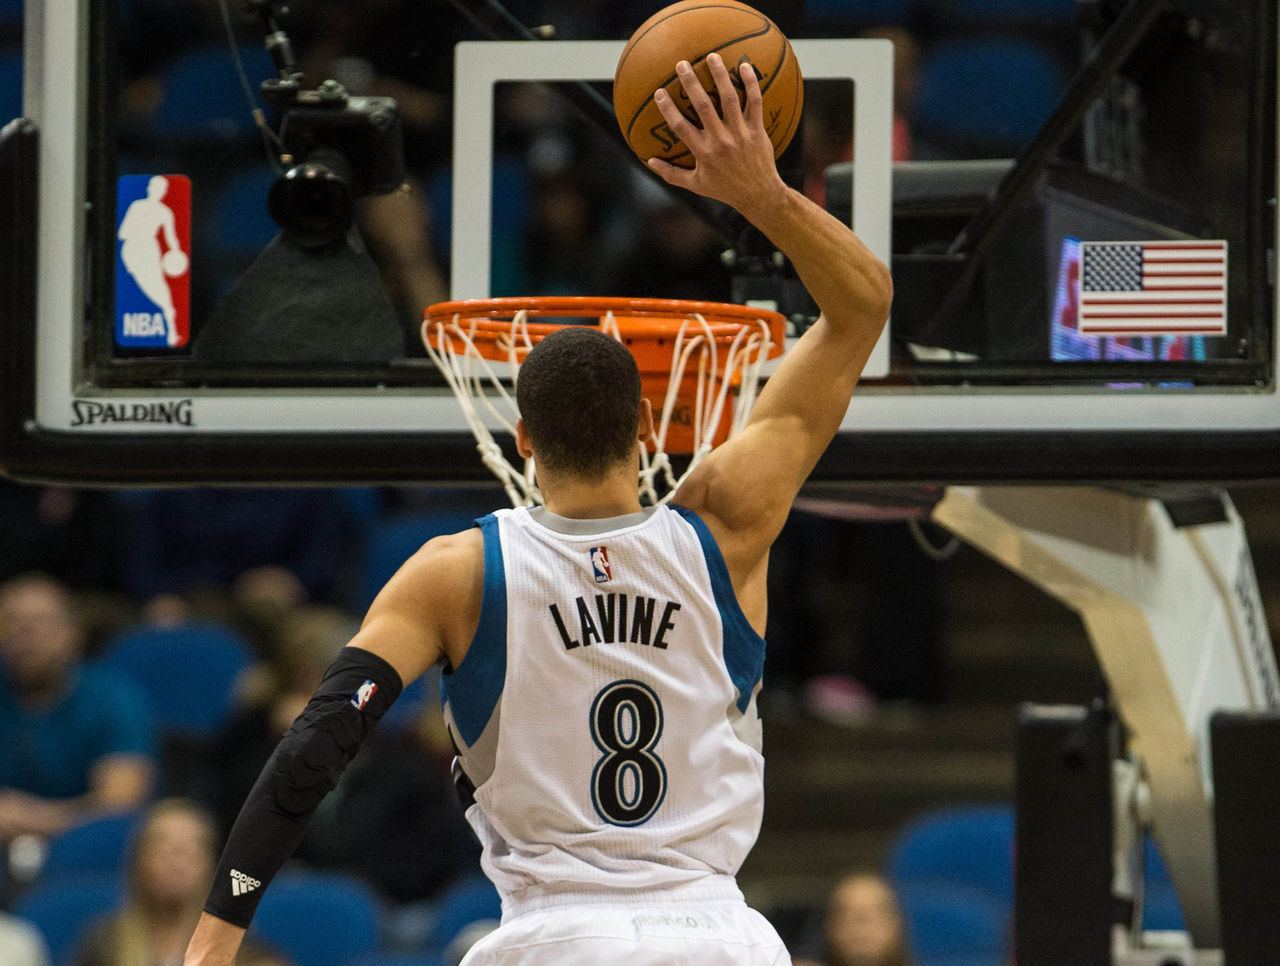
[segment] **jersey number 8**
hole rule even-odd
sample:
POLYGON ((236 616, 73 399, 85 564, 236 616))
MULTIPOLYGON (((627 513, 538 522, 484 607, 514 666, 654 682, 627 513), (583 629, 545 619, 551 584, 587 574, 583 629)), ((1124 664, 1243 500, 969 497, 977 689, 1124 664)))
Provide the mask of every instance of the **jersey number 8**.
POLYGON ((666 768, 653 751, 662 732, 663 717, 661 704, 655 692, 645 684, 634 680, 621 680, 608 685, 594 699, 589 717, 593 741, 604 754, 594 768, 592 778, 592 800, 597 813, 608 823, 620 826, 635 826, 647 821, 661 804, 666 792, 666 768))

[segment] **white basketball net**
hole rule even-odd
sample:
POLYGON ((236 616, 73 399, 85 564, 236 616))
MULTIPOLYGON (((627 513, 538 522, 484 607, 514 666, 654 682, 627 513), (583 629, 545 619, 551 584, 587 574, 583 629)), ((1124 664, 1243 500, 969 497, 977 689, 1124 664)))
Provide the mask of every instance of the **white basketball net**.
MULTIPOLYGON (((687 315, 675 333, 667 394, 655 419, 655 438, 648 446, 640 444, 639 492, 643 503, 656 504, 669 502, 680 485, 714 447, 714 434, 721 425, 727 407, 732 407, 727 439, 744 428, 760 387, 761 374, 773 344, 766 322, 744 323, 728 345, 718 345, 711 327, 700 313, 687 315), (668 434, 677 405, 681 383, 686 374, 696 375, 694 403, 689 414, 694 442, 690 461, 678 478, 666 449, 668 434), (733 386, 733 373, 739 372, 738 386, 733 386)), ((531 458, 519 469, 507 459, 489 427, 494 424, 513 437, 518 413, 514 393, 521 358, 535 345, 528 328, 529 311, 519 310, 496 342, 506 359, 497 363, 483 356, 476 345, 476 320, 454 315, 451 321, 427 320, 422 326, 423 344, 457 398, 464 417, 475 438, 483 462, 502 484, 514 506, 531 506, 543 503, 531 458)), ((612 310, 601 316, 599 329, 623 342, 612 310)))

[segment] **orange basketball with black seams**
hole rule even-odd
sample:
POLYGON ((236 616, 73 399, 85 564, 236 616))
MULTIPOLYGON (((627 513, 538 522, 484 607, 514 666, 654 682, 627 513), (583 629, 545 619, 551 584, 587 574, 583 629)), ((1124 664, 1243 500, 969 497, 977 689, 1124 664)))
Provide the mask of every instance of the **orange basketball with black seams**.
POLYGON ((742 84, 737 68, 744 60, 753 65, 760 80, 766 130, 774 147, 775 159, 788 146, 798 126, 803 104, 803 79, 790 42, 770 19, 749 5, 731 0, 681 0, 655 13, 634 32, 620 57, 613 85, 613 105, 624 139, 642 160, 656 157, 688 169, 695 163, 686 146, 674 136, 653 99, 654 91, 664 87, 685 116, 697 124, 696 115, 674 70, 677 61, 688 60, 703 86, 719 104, 715 84, 705 60, 709 53, 719 53, 742 97, 742 84))

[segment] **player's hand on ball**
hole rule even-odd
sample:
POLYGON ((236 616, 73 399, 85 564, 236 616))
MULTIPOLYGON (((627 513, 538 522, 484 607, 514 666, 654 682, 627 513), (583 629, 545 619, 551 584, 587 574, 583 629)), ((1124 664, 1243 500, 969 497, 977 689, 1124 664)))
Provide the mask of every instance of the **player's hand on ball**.
POLYGON ((786 190, 775 164, 773 146, 764 128, 762 98, 758 78, 748 62, 738 68, 745 97, 743 104, 720 55, 712 53, 706 59, 716 86, 721 112, 717 112, 715 102, 700 83, 688 61, 677 63, 677 74, 699 121, 697 125, 683 115, 666 90, 658 90, 653 98, 673 134, 683 141, 695 159, 694 167, 685 169, 653 157, 647 164, 667 182, 723 202, 750 218, 753 211, 771 203, 786 190))

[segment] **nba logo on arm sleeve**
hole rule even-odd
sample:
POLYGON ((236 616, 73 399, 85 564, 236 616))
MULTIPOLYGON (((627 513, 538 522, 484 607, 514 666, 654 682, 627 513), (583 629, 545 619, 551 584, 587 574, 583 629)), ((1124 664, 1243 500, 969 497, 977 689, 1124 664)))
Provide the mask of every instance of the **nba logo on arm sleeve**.
POLYGON ((351 704, 358 710, 363 710, 369 701, 377 691, 377 686, 373 681, 366 679, 351 699, 351 704))
POLYGON ((603 546, 591 547, 589 551, 594 578, 596 583, 603 583, 612 580, 612 570, 608 555, 607 547, 603 546))
POLYGON ((182 348, 190 340, 190 278, 191 186, 188 178, 181 175, 125 175, 118 180, 117 195, 114 338, 120 348, 182 348))

